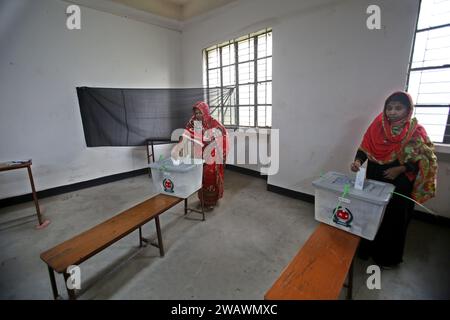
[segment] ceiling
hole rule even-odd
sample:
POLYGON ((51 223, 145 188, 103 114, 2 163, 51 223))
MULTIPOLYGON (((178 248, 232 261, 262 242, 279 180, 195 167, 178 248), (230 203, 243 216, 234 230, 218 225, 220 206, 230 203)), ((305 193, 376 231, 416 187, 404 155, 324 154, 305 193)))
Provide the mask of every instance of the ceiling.
POLYGON ((138 10, 178 21, 185 21, 199 15, 203 14, 237 0, 106 0, 138 10))

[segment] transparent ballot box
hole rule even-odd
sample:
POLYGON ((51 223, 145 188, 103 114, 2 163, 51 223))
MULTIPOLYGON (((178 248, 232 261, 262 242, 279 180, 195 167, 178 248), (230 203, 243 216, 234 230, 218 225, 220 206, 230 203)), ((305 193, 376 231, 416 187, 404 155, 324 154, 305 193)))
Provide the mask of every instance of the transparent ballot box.
POLYGON ((367 239, 372 240, 374 239, 381 223, 387 205, 392 196, 395 186, 391 184, 367 179, 362 190, 358 190, 354 188, 354 179, 348 177, 344 174, 336 172, 329 172, 313 182, 315 189, 315 219, 319 221, 367 239))
POLYGON ((151 170, 153 183, 159 192, 170 195, 182 198, 187 198, 196 191, 200 189, 202 185, 203 163, 202 159, 193 159, 194 161, 187 161, 176 164, 170 158, 149 164, 151 170))

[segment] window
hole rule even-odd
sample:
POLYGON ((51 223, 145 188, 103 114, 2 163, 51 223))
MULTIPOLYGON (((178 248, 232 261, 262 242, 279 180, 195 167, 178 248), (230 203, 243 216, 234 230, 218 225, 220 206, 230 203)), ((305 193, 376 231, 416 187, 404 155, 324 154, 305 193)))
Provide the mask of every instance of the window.
POLYGON ((432 141, 440 143, 450 144, 450 33, 450 0, 421 0, 419 15, 410 64, 409 71, 407 90, 412 96, 416 104, 415 115, 419 121, 426 129, 432 141))
POLYGON ((207 99, 210 105, 213 116, 222 122, 227 127, 271 127, 272 123, 272 29, 268 29, 248 35, 203 50, 204 64, 204 85, 209 89, 221 88, 223 92, 220 98, 208 94, 207 99), (228 97, 224 92, 230 87, 234 88, 232 96, 228 97))

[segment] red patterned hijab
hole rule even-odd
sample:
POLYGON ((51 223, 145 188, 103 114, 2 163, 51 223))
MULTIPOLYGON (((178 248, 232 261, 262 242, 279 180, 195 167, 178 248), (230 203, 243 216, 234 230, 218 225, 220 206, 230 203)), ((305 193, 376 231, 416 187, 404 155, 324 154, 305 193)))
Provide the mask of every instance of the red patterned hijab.
POLYGON ((422 134, 424 131, 416 129, 423 128, 416 120, 412 121, 411 119, 413 112, 413 104, 410 95, 405 92, 396 92, 390 96, 397 94, 403 94, 409 102, 409 105, 406 105, 409 109, 406 117, 393 123, 388 120, 385 110, 390 99, 387 98, 383 112, 378 115, 369 127, 365 134, 360 148, 366 153, 369 159, 380 164, 384 164, 394 161, 398 158, 397 155, 405 144, 409 142, 414 134, 422 134), (399 132, 394 135, 395 129, 396 127, 399 132))
MULTIPOLYGON (((205 135, 205 131, 211 129, 219 129, 222 137, 221 141, 216 141, 218 142, 218 146, 223 152, 224 160, 228 151, 228 146, 227 131, 225 127, 217 120, 211 116, 208 104, 202 101, 199 101, 194 105, 193 110, 197 109, 200 110, 203 116, 202 123, 202 144, 204 141, 205 135)), ((194 135, 195 121, 197 121, 195 115, 193 115, 187 124, 185 130, 184 136, 191 139, 195 140, 194 135)))
MULTIPOLYGON (((212 128, 213 123, 213 119, 210 113, 208 104, 202 101, 198 101, 193 107, 194 112, 197 109, 201 112, 203 116, 202 125, 203 129, 207 130, 208 129, 212 128)), ((194 121, 197 121, 195 117, 195 115, 193 115, 188 123, 187 127, 194 127, 194 121)))
POLYGON ((386 100, 383 112, 378 115, 368 128, 359 149, 365 152, 370 160, 379 164, 384 164, 399 160, 401 165, 409 161, 418 163, 420 171, 416 174, 409 172, 406 174, 411 181, 415 181, 413 193, 413 198, 419 202, 423 202, 434 196, 437 171, 437 160, 434 154, 434 146, 428 136, 424 127, 417 123, 417 119, 412 117, 414 107, 411 96, 405 92, 395 92, 386 100), (390 122, 386 115, 386 106, 391 101, 397 101, 401 102, 409 108, 407 115, 402 119, 395 122, 390 122))

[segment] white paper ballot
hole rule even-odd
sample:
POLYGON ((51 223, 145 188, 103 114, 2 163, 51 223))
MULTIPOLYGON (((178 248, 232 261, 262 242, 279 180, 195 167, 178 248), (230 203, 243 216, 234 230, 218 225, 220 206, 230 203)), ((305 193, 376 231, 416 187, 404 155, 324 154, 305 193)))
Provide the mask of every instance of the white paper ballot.
POLYGON ((180 165, 181 161, 182 160, 171 158, 173 164, 176 166, 180 165))
POLYGON ((358 190, 363 190, 366 173, 366 168, 362 167, 360 167, 358 172, 357 173, 356 177, 355 182, 354 188, 358 190))

